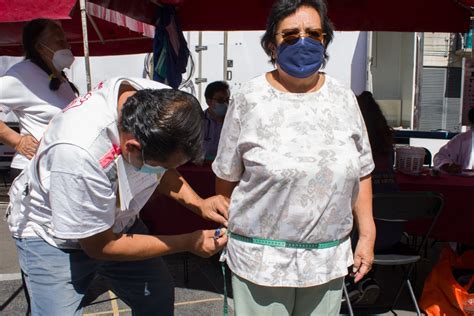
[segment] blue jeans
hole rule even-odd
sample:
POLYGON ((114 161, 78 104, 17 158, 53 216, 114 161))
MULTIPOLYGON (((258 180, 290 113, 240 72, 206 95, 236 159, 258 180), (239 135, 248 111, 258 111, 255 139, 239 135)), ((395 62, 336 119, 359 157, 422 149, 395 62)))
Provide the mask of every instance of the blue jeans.
POLYGON ((49 316, 82 315, 83 300, 89 285, 98 273, 106 280, 112 291, 132 309, 132 315, 173 315, 174 307, 174 285, 173 280, 163 260, 160 257, 141 261, 102 261, 91 259, 81 250, 62 250, 50 245, 40 238, 25 238, 16 240, 21 268, 25 274, 26 283, 30 294, 32 315, 49 316))

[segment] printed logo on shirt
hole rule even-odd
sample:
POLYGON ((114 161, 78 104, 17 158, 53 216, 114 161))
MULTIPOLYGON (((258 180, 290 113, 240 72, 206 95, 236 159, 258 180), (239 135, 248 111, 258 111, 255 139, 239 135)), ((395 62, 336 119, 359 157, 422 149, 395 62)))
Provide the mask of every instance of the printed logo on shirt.
POLYGON ((102 168, 106 168, 113 162, 114 162, 117 157, 121 154, 121 150, 119 145, 113 144, 111 149, 107 152, 100 158, 99 162, 102 168))
POLYGON ((94 91, 99 90, 103 88, 104 82, 102 81, 100 82, 99 82, 97 86, 92 90, 94 91))
POLYGON ((102 89, 104 85, 104 83, 102 80, 98 85, 85 95, 81 97, 79 97, 75 99, 67 106, 62 110, 64 112, 70 109, 81 105, 86 101, 92 96, 92 92, 102 89))
POLYGON ((81 105, 86 101, 92 96, 92 92, 93 91, 89 92, 85 95, 77 98, 72 101, 69 105, 62 110, 64 112, 66 112, 68 110, 81 105))

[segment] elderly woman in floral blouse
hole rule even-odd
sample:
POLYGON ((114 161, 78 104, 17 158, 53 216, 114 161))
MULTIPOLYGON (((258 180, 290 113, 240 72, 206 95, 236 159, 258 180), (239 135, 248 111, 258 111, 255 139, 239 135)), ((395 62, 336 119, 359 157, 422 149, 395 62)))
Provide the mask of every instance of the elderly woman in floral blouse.
POLYGON ((351 265, 356 282, 370 270, 372 264, 375 229, 372 213, 371 172, 374 166, 365 125, 353 93, 321 70, 327 59, 326 49, 334 36, 324 0, 279 0, 273 6, 261 45, 276 66, 275 70, 249 81, 234 93, 234 99, 227 112, 213 169, 217 177, 216 192, 231 198, 228 230, 230 238, 224 256, 231 271, 236 315, 339 315, 343 280, 351 265), (349 237, 354 220, 360 234, 353 256, 349 237))

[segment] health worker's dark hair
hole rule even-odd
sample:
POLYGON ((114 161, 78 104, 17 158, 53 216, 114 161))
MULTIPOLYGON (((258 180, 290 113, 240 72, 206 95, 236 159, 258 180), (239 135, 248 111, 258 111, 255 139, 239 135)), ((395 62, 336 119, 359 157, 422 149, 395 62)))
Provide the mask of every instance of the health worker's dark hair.
POLYGON ((182 152, 188 159, 199 162, 202 158, 203 126, 202 122, 204 117, 202 109, 197 99, 189 93, 173 89, 146 89, 138 91, 123 104, 120 126, 123 131, 131 133, 135 137, 142 147, 145 160, 152 160, 166 162, 172 153, 182 152))

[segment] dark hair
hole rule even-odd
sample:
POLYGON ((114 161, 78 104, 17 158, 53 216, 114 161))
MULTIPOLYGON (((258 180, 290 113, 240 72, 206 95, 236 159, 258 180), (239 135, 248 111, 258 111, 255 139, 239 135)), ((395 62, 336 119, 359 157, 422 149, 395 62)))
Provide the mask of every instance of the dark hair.
POLYGON ((474 125, 474 108, 471 108, 468 113, 468 119, 471 124, 474 125))
POLYGON ((208 85, 207 86, 204 94, 206 99, 210 99, 213 98, 216 93, 221 91, 225 91, 229 90, 229 85, 224 81, 217 81, 213 82, 208 85))
MULTIPOLYGON (((22 41, 25 59, 28 59, 47 73, 50 78, 49 88, 53 91, 57 91, 62 83, 60 79, 52 76, 52 71, 43 60, 36 48, 39 41, 43 35, 46 29, 57 29, 61 30, 61 26, 52 20, 48 19, 36 19, 28 22, 23 28, 22 41)), ((61 72, 68 82, 74 92, 78 95, 79 92, 75 85, 69 81, 64 72, 61 72)))
POLYGON ((393 131, 388 125, 386 119, 381 110, 378 104, 373 97, 372 93, 368 91, 363 91, 357 98, 358 103, 366 125, 371 146, 372 152, 375 153, 386 153, 392 151, 393 141, 393 131))
MULTIPOLYGON (((261 45, 265 52, 270 58, 271 63, 274 64, 276 60, 272 53, 271 46, 276 47, 276 33, 278 24, 287 17, 295 13, 297 9, 303 6, 313 7, 319 14, 321 19, 322 29, 325 34, 324 41, 324 45, 326 49, 329 45, 332 41, 334 28, 327 15, 327 7, 324 0, 278 0, 273 5, 267 20, 267 25, 266 30, 261 40, 261 45)), ((324 58, 325 56, 323 65, 324 67, 329 57, 325 49, 324 58)))
POLYGON ((170 155, 176 152, 182 152, 189 159, 197 161, 202 158, 203 127, 202 122, 204 117, 202 109, 197 99, 189 93, 172 89, 161 89, 157 90, 145 89, 138 91, 125 102, 123 106, 120 124, 122 130, 131 133, 142 146, 144 158, 163 162, 167 161, 170 155))

